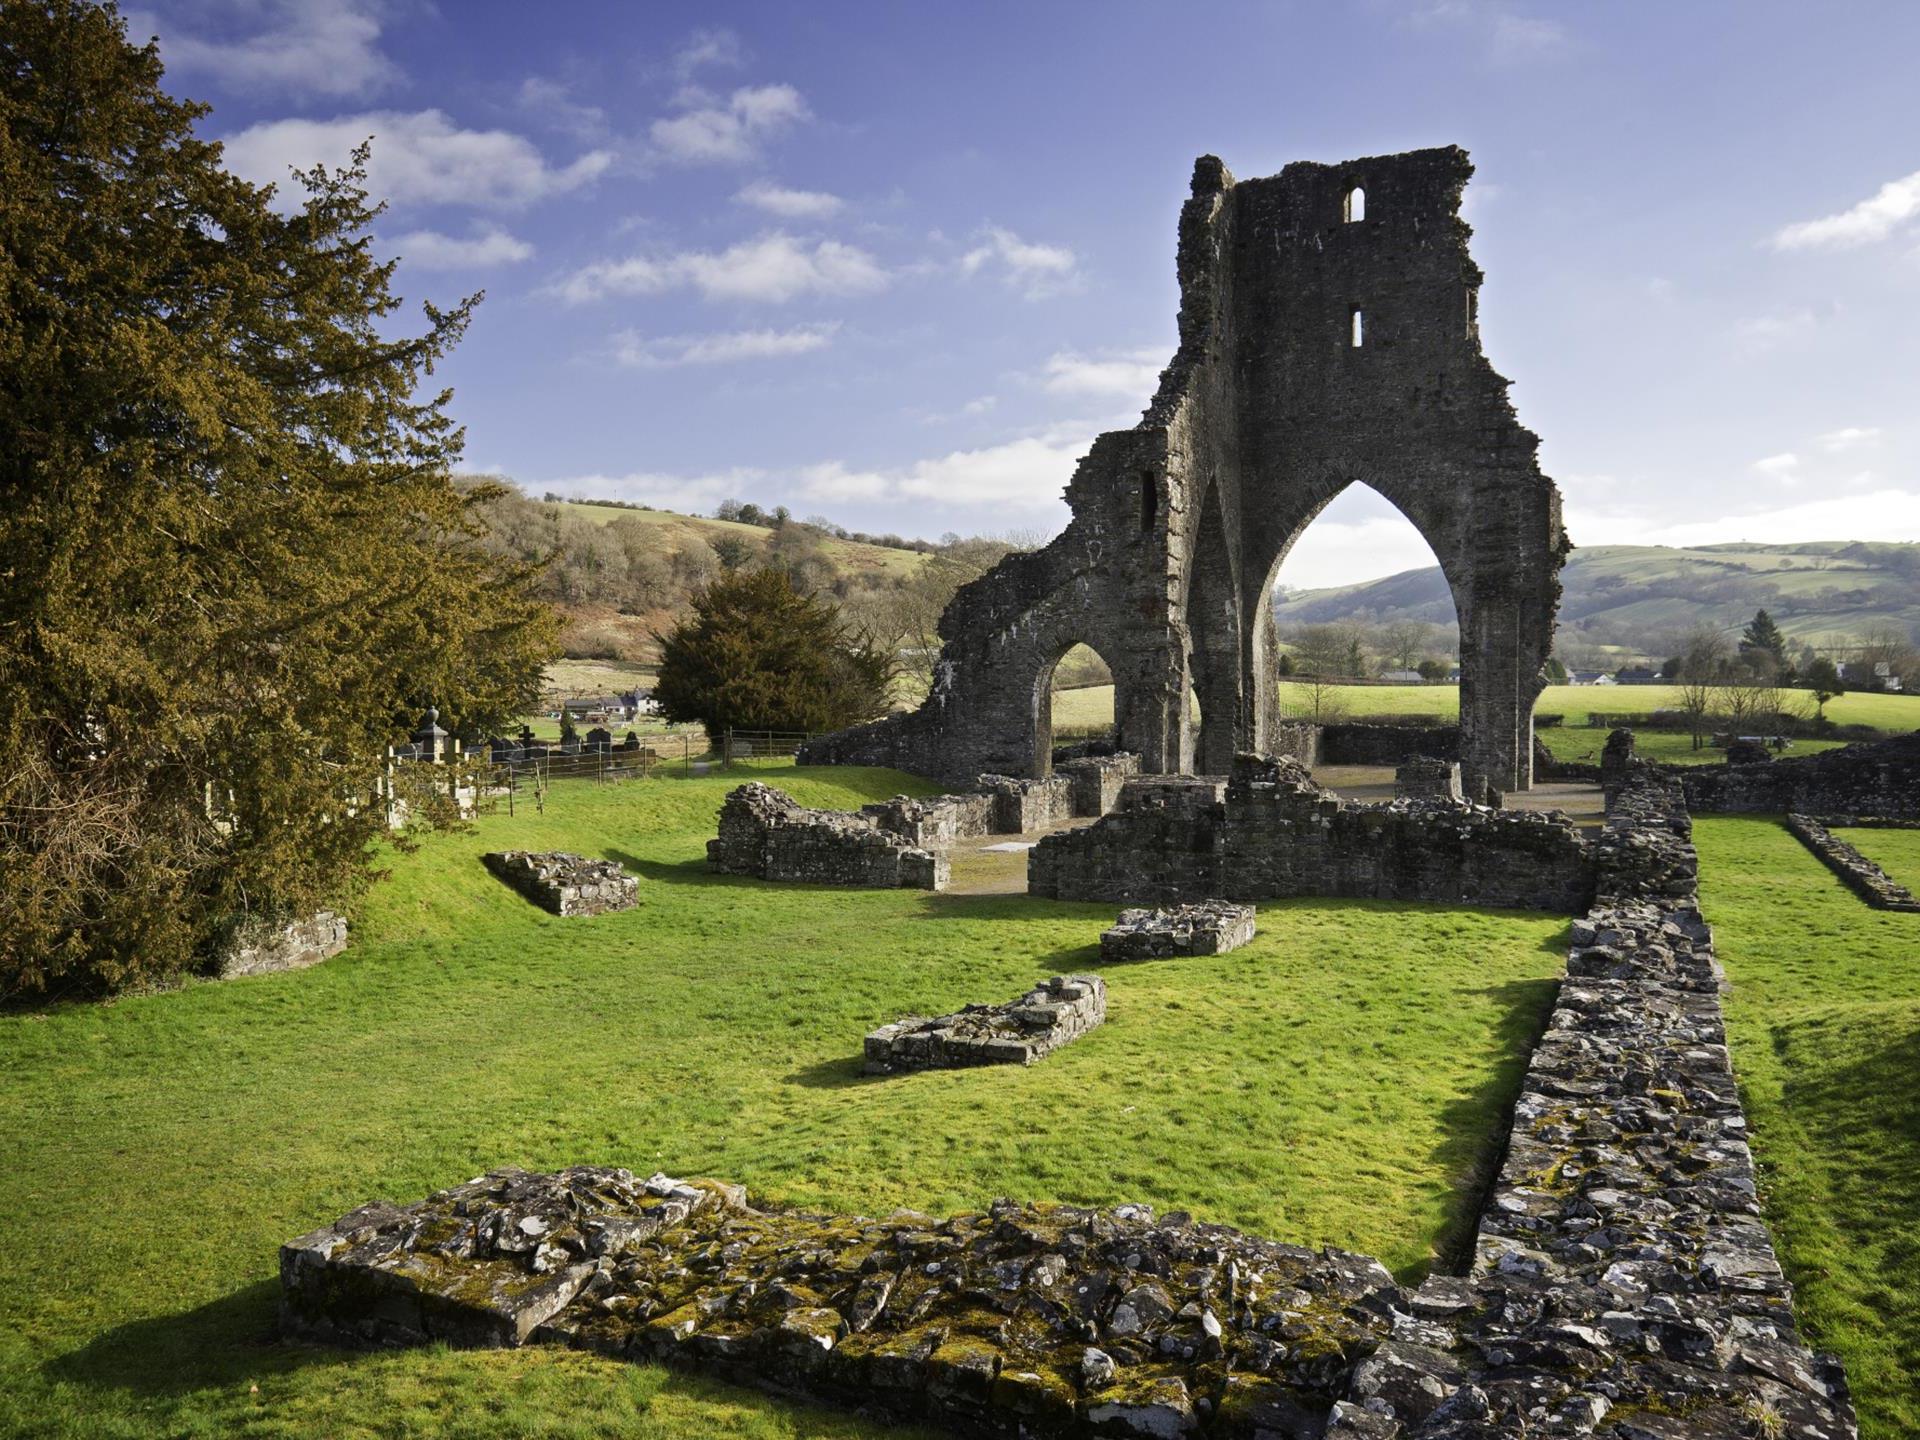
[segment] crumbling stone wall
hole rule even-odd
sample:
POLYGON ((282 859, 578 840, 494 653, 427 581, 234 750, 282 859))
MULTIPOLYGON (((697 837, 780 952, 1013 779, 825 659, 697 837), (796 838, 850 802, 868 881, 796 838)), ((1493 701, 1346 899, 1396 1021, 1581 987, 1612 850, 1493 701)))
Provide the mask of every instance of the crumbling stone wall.
POLYGON ((1115 806, 1126 781, 1139 773, 1139 756, 1123 752, 1104 756, 1084 756, 1059 764, 1056 771, 1069 780, 1071 813, 1075 816, 1099 817, 1109 813, 1115 806))
POLYGON ((562 917, 597 915, 632 908, 637 902, 637 882, 614 861, 594 860, 567 852, 539 852, 511 851, 484 854, 483 863, 494 875, 536 905, 562 917))
POLYGON ((1894 880, 1877 864, 1848 842, 1833 834, 1828 825, 1813 817, 1790 813, 1787 818, 1788 829, 1851 889, 1873 908, 1909 913, 1920 912, 1920 899, 1894 880))
POLYGON ((1580 912, 1592 896, 1594 843, 1562 816, 1397 801, 1378 806, 1349 803, 1320 788, 1295 760, 1238 757, 1230 780, 1147 778, 1129 783, 1114 814, 1089 827, 1045 837, 1029 855, 1029 893, 1049 898, 1150 903, 1311 895, 1435 901, 1580 912))
POLYGON ((1800 813, 1814 815, 1854 814, 1900 818, 1920 818, 1920 731, 1882 741, 1861 743, 1812 755, 1778 759, 1762 764, 1679 767, 1690 809, 1702 813, 1800 813))
POLYGON ((1098 975, 1055 976, 1010 1003, 970 1005, 958 1012, 934 1018, 908 1016, 870 1032, 864 1040, 865 1071, 874 1074, 995 1064, 1028 1065, 1101 1025, 1106 1017, 1106 988, 1098 975))
POLYGON ((900 836, 909 845, 928 850, 949 848, 961 840, 994 834, 994 798, 984 794, 946 795, 919 799, 902 796, 862 807, 859 814, 869 818, 880 828, 900 836))
POLYGON ((1238 182, 1215 157, 1198 160, 1179 228, 1179 346, 1140 425, 1098 437, 1065 489, 1073 520, 1046 548, 1011 557, 958 593, 939 623, 943 646, 930 695, 917 711, 808 743, 802 763, 889 764, 959 784, 982 772, 1042 777, 1051 762, 1050 681, 1055 664, 1076 642, 1093 645, 1113 669, 1118 738, 1149 773, 1226 773, 1236 752, 1281 750, 1270 590, 1282 560, 1310 522, 1349 484, 1366 483, 1400 508, 1431 544, 1452 587, 1462 644, 1460 762, 1470 798, 1529 787, 1531 712, 1541 687, 1566 549, 1557 490, 1537 467, 1537 438, 1517 423, 1502 379, 1482 356, 1474 308, 1482 275, 1469 254, 1459 199, 1472 169, 1464 150, 1441 148, 1326 165, 1299 162, 1268 178, 1238 182), (1365 191, 1364 218, 1354 218, 1354 192, 1365 191))
POLYGON ((216 957, 211 973, 221 980, 307 968, 339 954, 346 948, 349 928, 346 919, 331 910, 321 910, 308 917, 279 926, 262 923, 245 924, 216 957))
POLYGON ((875 888, 945 889, 951 870, 945 853, 917 848, 862 814, 808 809, 777 789, 753 781, 729 793, 720 812, 718 837, 708 843, 708 865, 719 872, 765 879, 875 888))
POLYGON ((1037 779, 1023 779, 1005 775, 983 774, 977 780, 979 787, 993 802, 993 829, 995 833, 1020 834, 1042 830, 1073 817, 1076 785, 1070 777, 1063 774, 1037 779))
POLYGON ((1461 757, 1461 733, 1459 725, 1414 726, 1356 722, 1334 722, 1321 727, 1320 762, 1331 765, 1395 766, 1416 755, 1457 762, 1461 757))

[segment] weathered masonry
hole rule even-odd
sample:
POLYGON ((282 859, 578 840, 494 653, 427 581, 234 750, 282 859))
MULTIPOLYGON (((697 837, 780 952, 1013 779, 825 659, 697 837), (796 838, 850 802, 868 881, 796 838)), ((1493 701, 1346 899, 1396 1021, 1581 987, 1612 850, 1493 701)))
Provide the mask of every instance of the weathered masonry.
POLYGON ((1461 632, 1461 771, 1469 800, 1532 784, 1531 714, 1542 683, 1567 548, 1557 490, 1536 464, 1537 438, 1517 422, 1502 379, 1481 354, 1475 315, 1480 276, 1458 206, 1472 168, 1465 151, 1450 147, 1334 164, 1293 163, 1275 177, 1237 182, 1216 158, 1200 158, 1179 224, 1180 344, 1140 425, 1099 437, 1066 488, 1074 519, 1044 550, 1012 557, 958 593, 939 624, 944 643, 933 689, 920 710, 816 741, 801 754, 810 763, 881 763, 959 783, 984 772, 1044 776, 1050 763, 1050 675, 1073 644, 1089 643, 1113 668, 1119 745, 1141 756, 1143 772, 1226 774, 1236 752, 1276 753, 1279 726, 1270 590, 1281 562, 1309 523, 1349 484, 1366 483, 1403 511, 1434 549, 1452 590, 1461 632))

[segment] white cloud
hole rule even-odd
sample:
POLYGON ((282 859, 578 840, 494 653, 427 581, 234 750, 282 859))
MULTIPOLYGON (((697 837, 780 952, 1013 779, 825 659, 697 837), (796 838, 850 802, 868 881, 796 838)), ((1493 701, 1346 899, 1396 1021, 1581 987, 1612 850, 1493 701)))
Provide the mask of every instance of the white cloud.
POLYGON ((529 494, 551 492, 582 498, 616 499, 689 514, 709 512, 722 501, 740 492, 743 487, 764 477, 758 469, 739 468, 721 472, 689 476, 640 471, 617 475, 593 474, 524 487, 529 494))
POLYGON ((568 303, 582 303, 610 295, 645 295, 692 287, 711 300, 783 303, 808 294, 843 296, 873 293, 888 284, 887 273, 869 252, 837 241, 824 240, 809 244, 776 231, 718 253, 691 251, 653 257, 639 256, 587 266, 563 278, 554 288, 568 303))
POLYGON ((1076 254, 1067 247, 1028 242, 1005 227, 988 225, 980 232, 983 240, 960 259, 961 272, 969 276, 991 270, 999 272, 1005 284, 1033 300, 1077 288, 1080 281, 1076 254))
POLYGON ((784 187, 768 181, 756 181, 740 190, 734 197, 735 201, 787 219, 814 219, 830 217, 843 207, 841 198, 829 193, 784 187))
MULTIPOLYGON (((1311 524, 1283 560, 1275 581, 1291 590, 1314 589, 1350 584, 1436 565, 1435 553, 1404 516, 1397 513, 1386 515, 1364 515, 1351 519, 1338 518, 1325 513, 1311 524)), ((1357 511, 1367 505, 1369 496, 1350 500, 1344 495, 1335 501, 1357 511)))
POLYGON ((1763 354, 1779 349, 1814 330, 1820 322, 1820 318, 1811 307, 1803 306, 1752 317, 1735 325, 1734 334, 1738 349, 1749 354, 1763 354))
POLYGON ((1882 432, 1879 427, 1844 427, 1821 434, 1817 439, 1824 450, 1833 453, 1872 447, 1879 442, 1882 432))
POLYGON ((1143 349, 1099 357, 1090 357, 1068 351, 1057 352, 1046 361, 1043 384, 1047 391, 1058 394, 1094 395, 1138 400, 1144 405, 1154 393, 1164 361, 1160 351, 1143 349))
POLYGON ((616 336, 614 356, 623 365, 639 368, 672 368, 689 365, 723 364, 743 360, 784 357, 812 353, 828 346, 838 328, 837 322, 778 330, 751 330, 691 336, 645 338, 630 329, 616 336))
POLYGON ((1407 23, 1418 29, 1454 29, 1472 37, 1485 47, 1486 58, 1495 65, 1514 66, 1555 58, 1570 47, 1570 34, 1561 22, 1529 15, 1502 0, 1429 0, 1407 15, 1407 23))
POLYGON ((692 107, 675 116, 654 121, 649 133, 656 151, 669 162, 684 164, 741 163, 755 159, 761 142, 810 117, 810 112, 799 92, 787 84, 738 88, 724 104, 695 91, 685 98, 693 101, 692 107))
POLYGON ((737 35, 727 28, 696 30, 675 54, 673 64, 674 71, 683 81, 689 79, 700 69, 706 66, 737 68, 742 62, 741 47, 737 35))
POLYGON ((382 5, 366 0, 265 0, 242 7, 261 27, 241 38, 217 40, 187 31, 147 10, 128 11, 129 35, 137 40, 156 33, 169 72, 207 75, 222 83, 245 91, 353 97, 375 92, 400 78, 400 69, 379 50, 382 5))
POLYGON ((1774 543, 1859 539, 1920 540, 1920 491, 1866 487, 1875 481, 1867 471, 1828 489, 1826 496, 1768 509, 1701 520, 1661 524, 1644 515, 1570 511, 1567 526, 1576 544, 1649 544, 1685 546, 1735 542, 1774 543), (1849 489, 1855 493, 1831 493, 1849 489))
POLYGON ((281 205, 292 208, 303 193, 289 178, 289 166, 310 167, 315 163, 344 164, 356 144, 373 137, 367 185, 374 198, 406 203, 517 207, 585 185, 604 173, 613 160, 611 152, 597 149, 564 166, 552 166, 525 137, 502 130, 469 130, 458 127, 439 109, 416 112, 370 112, 324 121, 291 119, 262 123, 243 130, 225 142, 226 168, 255 183, 279 185, 281 205))
POLYGON ((430 269, 461 269, 522 262, 533 256, 533 246, 497 226, 476 226, 468 237, 460 238, 429 229, 416 230, 396 237, 392 244, 394 250, 410 265, 430 269))
POLYGON ((532 75, 523 81, 518 96, 519 107, 561 131, 589 141, 602 139, 608 132, 607 115, 602 107, 582 103, 573 99, 571 89, 563 83, 532 75))
POLYGON ((1756 460, 1751 468, 1764 477, 1789 485, 1797 483, 1800 460, 1796 453, 1784 452, 1756 460))
POLYGON ((925 459, 903 467, 880 470, 855 470, 838 461, 813 466, 802 472, 803 492, 812 499, 909 501, 955 509, 992 507, 995 512, 1015 511, 1031 515, 1065 514, 1061 494, 1093 437, 1091 431, 1076 427, 925 459))
POLYGON ((1884 184, 1874 195, 1839 213, 1782 227, 1772 238, 1773 247, 1780 250, 1837 249, 1850 248, 1885 240, 1906 222, 1920 214, 1920 171, 1884 184))

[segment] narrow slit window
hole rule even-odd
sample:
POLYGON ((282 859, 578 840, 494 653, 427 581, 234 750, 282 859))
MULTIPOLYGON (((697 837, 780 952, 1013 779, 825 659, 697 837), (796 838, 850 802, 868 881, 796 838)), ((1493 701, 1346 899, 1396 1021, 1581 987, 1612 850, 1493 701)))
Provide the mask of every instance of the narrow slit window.
POLYGON ((1349 223, 1363 221, 1366 217, 1366 196, 1363 188, 1355 186, 1346 193, 1344 209, 1345 219, 1349 223))
POLYGON ((1143 470, 1140 477, 1141 484, 1140 527, 1143 533, 1150 532, 1154 526, 1157 509, 1157 500, 1153 472, 1143 470))
POLYGON ((1361 348, 1364 343, 1364 318, 1363 311, 1358 307, 1352 307, 1350 321, 1350 343, 1352 348, 1361 348))

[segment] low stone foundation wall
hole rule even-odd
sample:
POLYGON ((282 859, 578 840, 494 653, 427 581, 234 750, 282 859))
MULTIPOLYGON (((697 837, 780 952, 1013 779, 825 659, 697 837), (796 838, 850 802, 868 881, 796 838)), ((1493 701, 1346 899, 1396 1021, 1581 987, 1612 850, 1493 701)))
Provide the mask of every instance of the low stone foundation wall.
POLYGON ((557 1344, 633 1360, 667 1360, 780 1394, 830 1399, 900 1422, 923 1421, 970 1436, 1131 1436, 1318 1437, 1361 1362, 1391 1336, 1409 1301, 1382 1266, 1366 1256, 1280 1244, 1137 1204, 1099 1210, 998 1201, 987 1211, 937 1220, 903 1211, 885 1220, 756 1210, 737 1187, 579 1166, 550 1175, 501 1170, 409 1206, 371 1204, 281 1249, 281 1320, 285 1334, 356 1346, 557 1344))
POLYGON ((1878 865, 1852 845, 1833 834, 1826 823, 1805 815, 1789 814, 1786 818, 1787 828, 1851 889, 1873 908, 1899 912, 1920 913, 1920 899, 1894 880, 1878 865))
POLYGON ((862 807, 859 814, 869 818, 881 829, 897 835, 911 846, 929 850, 949 848, 960 840, 993 834, 994 798, 987 795, 943 795, 920 799, 902 796, 862 807))
POLYGON ((1227 953, 1249 942, 1255 934, 1256 914, 1254 906, 1221 901, 1208 901, 1162 909, 1131 909, 1121 912, 1116 923, 1103 932, 1101 939, 1101 960, 1108 963, 1227 953))
POLYGON ((1395 799, 1423 801, 1455 805, 1464 804, 1459 763, 1426 756, 1413 756, 1401 762, 1395 771, 1395 799))
POLYGON ((1052 978, 1013 1002, 1001 1005, 970 1005, 961 1011, 936 1018, 906 1017, 867 1034, 864 1044, 865 1070, 871 1074, 1008 1063, 1028 1065, 1101 1025, 1106 1017, 1105 983, 1097 976, 1079 975, 1052 978))
POLYGON ((777 881, 794 881, 869 888, 945 889, 950 871, 946 855, 910 845, 863 814, 808 809, 777 789, 752 781, 730 792, 720 812, 718 837, 708 843, 708 864, 716 871, 777 881))
POLYGON ((1057 774, 1041 779, 1028 779, 986 773, 978 778, 978 788, 993 801, 993 832, 1004 834, 1023 834, 1045 829, 1074 816, 1074 783, 1067 775, 1057 774))
POLYGON ((1656 1440, 1760 1434, 1835 1440, 1857 1433, 1843 1377, 1832 1358, 1810 1354, 1796 1335, 1789 1287, 1760 1216, 1746 1126, 1727 1052, 1712 939, 1690 880, 1697 872, 1681 785, 1639 766, 1626 778, 1606 824, 1593 910, 1574 925, 1566 982, 1525 1078, 1499 1180, 1481 1220, 1472 1277, 1429 1279, 1415 1298, 1415 1314, 1446 1314, 1457 1338, 1486 1365, 1409 1435, 1443 1436, 1533 1433, 1602 1435, 1656 1440), (1476 1430, 1444 1424, 1447 1410, 1484 1416, 1476 1430))
POLYGON ((637 879, 627 875, 619 864, 564 852, 507 851, 486 853, 481 859, 489 871, 534 904, 560 917, 589 916, 631 909, 637 902, 637 879))
POLYGON ((1118 810, 1093 826, 1045 837, 1029 855, 1029 893, 1053 899, 1166 904, 1218 898, 1245 900, 1298 895, 1422 900, 1577 912, 1586 909, 1593 892, 1593 842, 1562 816, 1395 801, 1384 805, 1353 804, 1322 790, 1295 760, 1241 756, 1229 782, 1193 777, 1144 777, 1125 786, 1118 810))
POLYGON ((1796 813, 1816 815, 1858 814, 1920 820, 1920 736, 1919 732, 1881 741, 1857 744, 1821 753, 1752 764, 1674 767, 1684 784, 1688 807, 1697 813, 1796 813))
POLYGON ((216 959, 210 971, 216 978, 227 979, 308 968, 344 951, 348 941, 348 921, 331 910, 321 910, 303 920, 277 927, 255 924, 244 925, 216 959))

